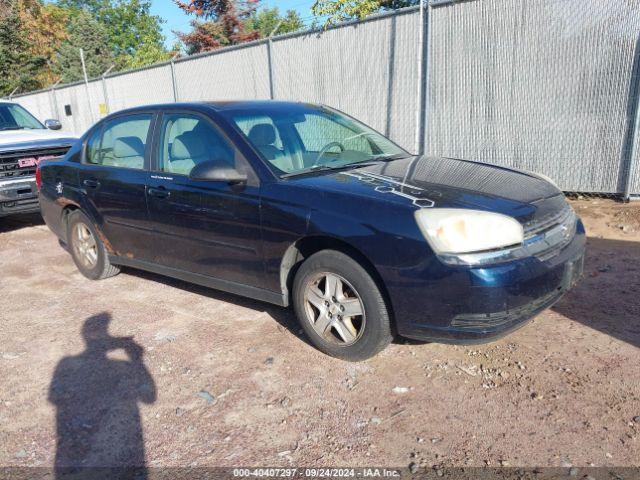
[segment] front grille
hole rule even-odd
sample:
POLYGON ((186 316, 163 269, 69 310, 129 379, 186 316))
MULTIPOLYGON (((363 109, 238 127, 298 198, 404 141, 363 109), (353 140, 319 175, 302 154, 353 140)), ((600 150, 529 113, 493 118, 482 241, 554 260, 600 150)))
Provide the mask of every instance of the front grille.
POLYGON ((525 228, 525 238, 524 245, 527 252, 542 261, 548 260, 559 254, 562 249, 572 241, 576 233, 577 221, 577 217, 571 207, 567 204, 562 210, 542 218, 537 222, 525 228))
POLYGON ((549 230, 566 221, 567 218, 573 215, 573 211, 569 204, 565 204, 561 209, 538 218, 524 225, 524 234, 525 238, 529 238, 549 230))
POLYGON ((64 156, 70 148, 68 145, 63 147, 53 147, 0 153, 0 180, 10 178, 18 178, 20 177, 34 175, 36 170, 36 163, 44 159, 50 159, 64 156))

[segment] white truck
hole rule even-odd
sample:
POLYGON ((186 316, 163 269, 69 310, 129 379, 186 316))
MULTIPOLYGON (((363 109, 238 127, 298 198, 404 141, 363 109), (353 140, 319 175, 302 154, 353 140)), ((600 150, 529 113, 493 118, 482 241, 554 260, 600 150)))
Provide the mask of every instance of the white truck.
POLYGON ((36 167, 39 162, 49 159, 64 156, 71 146, 78 140, 74 137, 57 131, 61 129, 61 123, 56 120, 46 120, 43 124, 19 104, 8 101, 0 100, 0 217, 19 213, 38 212, 39 208, 35 178, 36 167))

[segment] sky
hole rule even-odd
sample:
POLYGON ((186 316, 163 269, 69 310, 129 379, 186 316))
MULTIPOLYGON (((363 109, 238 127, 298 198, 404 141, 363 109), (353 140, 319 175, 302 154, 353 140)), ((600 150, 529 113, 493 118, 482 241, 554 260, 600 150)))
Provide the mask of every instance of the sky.
MULTIPOLYGON (((176 37, 172 32, 176 30, 185 32, 189 30, 189 22, 192 17, 187 15, 177 7, 173 0, 152 0, 152 13, 163 18, 166 22, 163 26, 163 32, 166 38, 166 44, 167 48, 171 48, 176 41, 176 37)), ((266 7, 271 8, 277 6, 282 14, 289 9, 296 10, 306 23, 309 23, 311 19, 311 10, 314 0, 262 0, 260 3, 260 8, 266 7)))

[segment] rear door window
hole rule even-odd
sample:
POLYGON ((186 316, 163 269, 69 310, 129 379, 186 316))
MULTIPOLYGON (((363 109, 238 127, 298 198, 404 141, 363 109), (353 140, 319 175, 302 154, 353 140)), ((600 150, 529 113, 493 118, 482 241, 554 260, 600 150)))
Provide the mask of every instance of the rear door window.
POLYGON ((147 143, 149 139, 149 132, 153 114, 137 114, 128 116, 119 117, 105 123, 102 129, 97 131, 89 139, 85 156, 85 161, 92 164, 135 169, 145 169, 145 152, 147 143))

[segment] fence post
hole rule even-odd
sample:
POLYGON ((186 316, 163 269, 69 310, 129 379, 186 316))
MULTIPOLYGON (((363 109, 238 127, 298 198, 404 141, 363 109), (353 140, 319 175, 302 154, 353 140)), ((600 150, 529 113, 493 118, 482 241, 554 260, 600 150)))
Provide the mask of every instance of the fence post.
POLYGON ((388 84, 387 89, 387 112, 385 130, 385 136, 389 137, 391 133, 393 98, 394 79, 395 71, 395 60, 397 28, 397 16, 394 15, 391 19, 391 26, 389 46, 388 84))
POLYGON ((426 46, 427 26, 429 19, 428 8, 429 10, 429 0, 420 0, 420 24, 418 54, 418 89, 416 115, 415 152, 419 155, 425 154, 424 153, 426 114, 426 83, 428 63, 427 60, 427 50, 426 46))
POLYGON ((268 76, 269 80, 270 98, 272 101, 275 97, 274 77, 273 73, 272 50, 272 39, 268 38, 267 44, 268 64, 268 76))
POLYGON ((626 137, 626 141, 623 145, 621 168, 625 174, 623 196, 623 201, 629 201, 631 194, 631 184, 634 177, 634 171, 639 165, 635 165, 638 154, 637 147, 637 139, 640 129, 640 36, 637 37, 634 53, 634 58, 630 89, 629 102, 627 107, 628 117, 628 129, 626 137))
POLYGON ((95 120, 92 107, 91 100, 88 77, 86 67, 84 52, 82 48, 79 49, 83 74, 87 99, 87 103, 89 111, 89 115, 91 120, 91 124, 95 123, 95 120))
POLYGON ((178 100, 178 88, 176 75, 175 68, 175 60, 178 56, 180 54, 175 54, 171 59, 170 63, 172 82, 173 93, 174 103, 179 101, 178 100))
POLYGON ((60 114, 59 109, 56 92, 56 88, 60 83, 63 79, 61 78, 51 86, 50 89, 51 96, 53 100, 54 112, 54 118, 55 118, 59 120, 61 118, 60 114))
POLYGON ((272 52, 272 47, 273 43, 272 38, 282 24, 284 20, 280 20, 273 30, 270 33, 267 40, 268 71, 270 94, 270 100, 275 99, 275 84, 273 67, 272 52))
POLYGON ((11 102, 12 99, 14 94, 18 91, 19 87, 16 87, 9 95, 9 97, 8 97, 11 102))
POLYGON ((102 81, 103 97, 106 108, 106 113, 109 114, 111 110, 110 107, 107 87, 106 82, 106 77, 115 66, 116 65, 112 65, 102 74, 101 79, 102 81))

